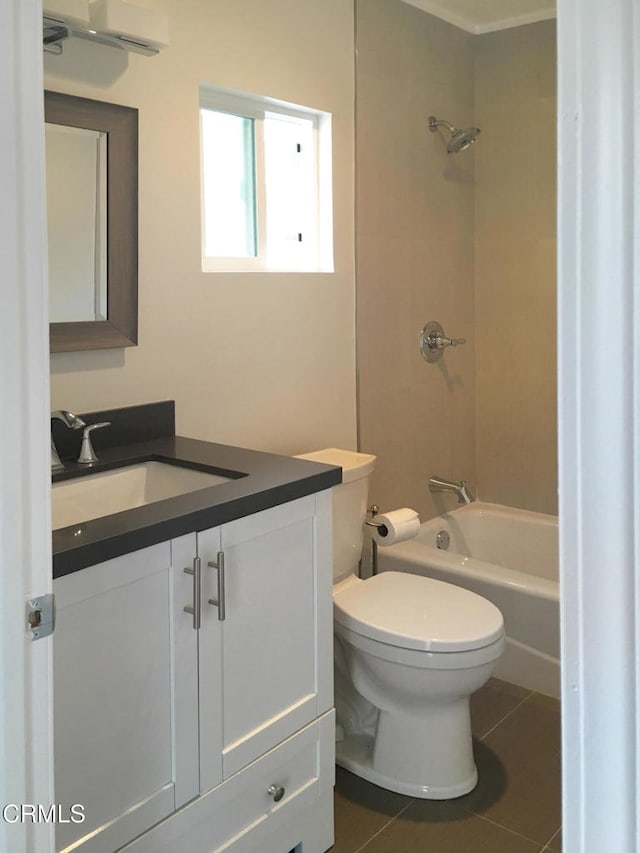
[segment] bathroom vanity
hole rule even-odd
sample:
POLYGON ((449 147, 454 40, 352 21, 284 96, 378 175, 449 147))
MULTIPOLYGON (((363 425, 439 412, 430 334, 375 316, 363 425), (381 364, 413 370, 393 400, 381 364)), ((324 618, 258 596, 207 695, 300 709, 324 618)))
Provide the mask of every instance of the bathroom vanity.
MULTIPOLYGON (((130 853, 209 853, 214 850, 321 853, 333 844, 334 718, 332 707, 331 514, 330 487, 341 481, 339 468, 167 435, 100 450, 98 472, 111 471, 150 461, 212 473, 225 479, 220 483, 54 531, 54 591, 57 603, 54 642, 54 725, 56 802, 84 805, 85 822, 57 825, 56 849, 108 853, 122 848, 130 853)), ((72 480, 79 468, 71 463, 54 481, 72 480)))

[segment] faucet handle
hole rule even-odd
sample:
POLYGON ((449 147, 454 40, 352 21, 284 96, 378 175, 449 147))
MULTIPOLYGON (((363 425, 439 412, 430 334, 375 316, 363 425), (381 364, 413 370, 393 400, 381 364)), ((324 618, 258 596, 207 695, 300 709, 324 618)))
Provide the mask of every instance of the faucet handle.
POLYGON ((439 348, 437 349, 442 349, 448 346, 458 346, 466 343, 466 338, 460 338, 457 339, 453 338, 441 337, 436 335, 437 336, 430 336, 429 346, 439 348))
POLYGON ((94 430, 110 426, 112 422, 100 422, 98 423, 89 425, 84 428, 83 433, 80 454, 77 461, 81 464, 93 464, 98 461, 98 459, 92 446, 90 434, 94 430))
POLYGON ((454 347, 466 343, 466 338, 450 338, 445 335, 442 325, 436 321, 431 321, 424 326, 420 335, 419 342, 420 351, 424 358, 429 362, 436 361, 442 357, 443 351, 446 347, 454 347))

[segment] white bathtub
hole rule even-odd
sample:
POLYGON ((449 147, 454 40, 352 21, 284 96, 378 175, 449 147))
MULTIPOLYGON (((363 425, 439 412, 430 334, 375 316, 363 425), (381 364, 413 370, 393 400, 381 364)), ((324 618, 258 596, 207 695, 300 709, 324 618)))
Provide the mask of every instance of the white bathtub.
POLYGON ((450 582, 469 589, 491 600, 503 612, 507 637, 507 647, 494 672, 494 676, 558 698, 560 688, 558 548, 558 523, 556 517, 482 502, 474 502, 422 524, 419 535, 413 540, 378 549, 379 571, 392 570, 420 574, 450 582), (451 539, 448 549, 437 549, 436 538, 440 531, 446 531, 451 539))

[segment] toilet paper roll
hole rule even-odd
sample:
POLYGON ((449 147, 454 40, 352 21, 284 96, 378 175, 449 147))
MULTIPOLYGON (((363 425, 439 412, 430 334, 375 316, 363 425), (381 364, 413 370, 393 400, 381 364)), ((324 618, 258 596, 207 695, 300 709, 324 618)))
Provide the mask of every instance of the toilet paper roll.
POLYGON ((374 527, 373 538, 378 545, 385 546, 410 539, 416 536, 420 529, 420 520, 416 511, 410 508, 401 508, 382 514, 377 514, 373 520, 378 526, 374 527))

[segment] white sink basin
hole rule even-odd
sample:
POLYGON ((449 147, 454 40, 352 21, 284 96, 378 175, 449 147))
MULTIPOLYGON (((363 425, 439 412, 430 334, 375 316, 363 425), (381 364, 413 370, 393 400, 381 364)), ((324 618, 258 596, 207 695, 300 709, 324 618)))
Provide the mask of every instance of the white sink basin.
POLYGON ((57 529, 142 506, 169 498, 229 482, 230 478, 188 468, 156 462, 146 462, 109 471, 83 476, 75 479, 54 483, 52 487, 52 529, 57 529))

